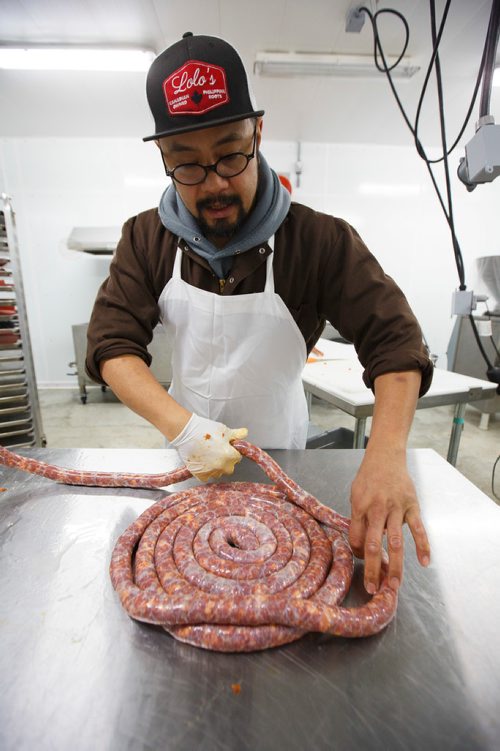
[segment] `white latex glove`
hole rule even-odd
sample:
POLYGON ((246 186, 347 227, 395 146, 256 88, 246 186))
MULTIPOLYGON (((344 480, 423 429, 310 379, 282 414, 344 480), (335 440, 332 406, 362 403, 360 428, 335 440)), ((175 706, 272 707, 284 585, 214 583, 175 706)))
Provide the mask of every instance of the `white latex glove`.
POLYGON ((232 474, 236 463, 241 461, 242 455, 230 445, 230 440, 246 438, 248 432, 247 428, 231 429, 221 423, 201 417, 193 413, 190 419, 178 436, 169 443, 172 447, 176 448, 187 467, 196 478, 204 482, 211 478, 217 478, 224 474, 232 474))

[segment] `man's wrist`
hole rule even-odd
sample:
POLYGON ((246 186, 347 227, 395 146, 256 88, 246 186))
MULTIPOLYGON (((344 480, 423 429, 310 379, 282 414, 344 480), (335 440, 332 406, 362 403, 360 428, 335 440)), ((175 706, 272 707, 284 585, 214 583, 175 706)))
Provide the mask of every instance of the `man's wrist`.
POLYGON ((175 413, 168 416, 168 421, 165 421, 165 425, 159 425, 157 426, 170 443, 171 442, 178 438, 184 430, 194 414, 179 406, 179 408, 175 410, 175 413))
POLYGON ((378 439, 370 437, 366 446, 365 457, 368 459, 375 459, 378 461, 399 461, 406 462, 407 450, 407 440, 398 438, 393 440, 382 438, 378 439))

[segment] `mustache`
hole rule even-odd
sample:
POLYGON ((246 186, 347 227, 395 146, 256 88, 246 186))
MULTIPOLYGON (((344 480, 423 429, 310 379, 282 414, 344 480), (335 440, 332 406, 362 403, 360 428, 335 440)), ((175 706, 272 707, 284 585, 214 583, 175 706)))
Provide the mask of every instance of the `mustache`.
POLYGON ((216 196, 208 197, 204 199, 200 199, 196 204, 198 211, 205 209, 222 209, 232 205, 236 205, 243 206, 240 198, 237 194, 231 195, 224 194, 216 196))

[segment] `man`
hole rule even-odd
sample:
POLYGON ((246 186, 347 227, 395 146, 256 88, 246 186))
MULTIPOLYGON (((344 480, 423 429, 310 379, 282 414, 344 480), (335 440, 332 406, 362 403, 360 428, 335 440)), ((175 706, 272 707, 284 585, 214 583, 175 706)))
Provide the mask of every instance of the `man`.
POLYGON ((301 375, 307 357, 328 319, 354 346, 365 369, 364 380, 376 392, 371 437, 351 493, 352 515, 350 542, 356 554, 365 558, 365 587, 372 593, 378 589, 383 537, 387 533, 390 583, 397 590, 402 577, 403 557, 402 524, 408 522, 422 566, 429 562, 429 547, 414 488, 406 469, 406 443, 418 396, 428 390, 433 367, 423 346, 420 329, 401 291, 384 273, 352 227, 342 221, 294 203, 260 153, 263 111, 254 108, 244 67, 236 51, 222 39, 188 34, 154 60, 147 78, 148 101, 155 120, 156 132, 143 140, 155 140, 171 183, 161 199, 159 210, 149 210, 127 221, 106 281, 99 292, 89 328, 88 374, 100 383, 107 383, 122 401, 157 427, 178 451, 188 467, 200 480, 231 473, 241 457, 230 441, 246 436, 262 448, 305 448, 308 417, 301 375), (173 338, 172 385, 168 394, 150 373, 147 346, 159 319, 173 338))

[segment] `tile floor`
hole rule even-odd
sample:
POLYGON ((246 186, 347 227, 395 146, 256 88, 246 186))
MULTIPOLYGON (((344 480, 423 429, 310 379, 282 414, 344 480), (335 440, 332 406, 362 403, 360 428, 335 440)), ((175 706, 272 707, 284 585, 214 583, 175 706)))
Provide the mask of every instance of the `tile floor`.
MULTIPOLYGON (((81 404, 78 389, 43 389, 39 391, 43 423, 48 445, 52 448, 128 448, 132 447, 149 448, 163 448, 163 439, 156 429, 118 402, 112 393, 91 388, 86 405, 81 404)), ((487 495, 500 503, 500 460, 495 467, 494 490, 499 499, 495 499, 492 482, 494 464, 500 454, 500 414, 491 417, 488 430, 479 429, 480 413, 472 407, 467 407, 458 456, 457 469, 487 495)), ((445 406, 417 411, 409 439, 409 448, 432 448, 446 459, 453 416, 453 407, 445 406)), ((353 428, 354 422, 352 418, 339 410, 313 398, 311 418, 313 423, 321 428, 330 429, 341 427, 353 428)))

